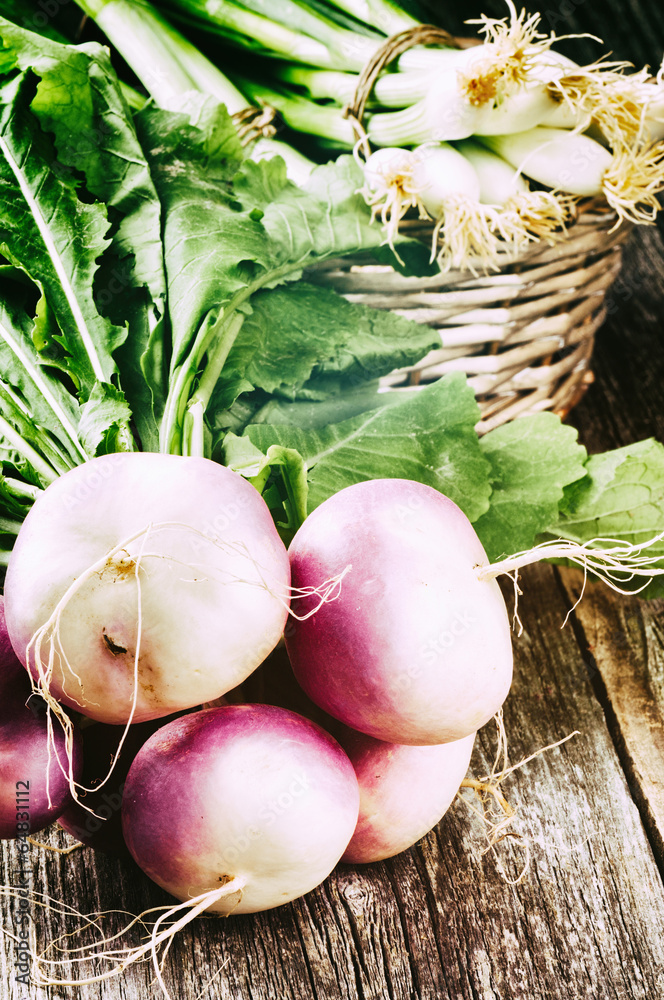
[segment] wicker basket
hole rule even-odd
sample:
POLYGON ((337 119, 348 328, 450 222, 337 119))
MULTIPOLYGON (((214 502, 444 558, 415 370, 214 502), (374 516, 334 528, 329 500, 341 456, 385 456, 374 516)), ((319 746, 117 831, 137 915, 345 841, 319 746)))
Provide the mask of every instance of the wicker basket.
MULTIPOLYGON (((476 395, 482 415, 476 429, 482 434, 515 418, 548 409, 564 418, 594 380, 590 366, 595 333, 606 316, 605 296, 620 270, 622 246, 633 228, 623 220, 617 227, 617 216, 600 197, 578 204, 574 220, 554 243, 538 242, 517 257, 506 250, 493 273, 478 275, 470 271, 445 272, 430 278, 410 278, 361 257, 329 261, 307 272, 307 279, 333 287, 351 301, 395 312, 439 330, 441 345, 413 367, 396 370, 381 380, 384 391, 397 392, 430 382, 452 371, 464 371, 476 395)), ((414 45, 440 44, 466 48, 481 43, 479 38, 455 38, 436 26, 425 25, 403 31, 389 38, 361 73, 355 95, 345 112, 358 138, 358 152, 367 158, 371 151, 363 123, 366 104, 378 76, 391 61, 414 45)), ((432 222, 401 218, 398 231, 419 238, 430 247, 434 230, 432 222)))
MULTIPOLYGON (((389 267, 369 263, 366 257, 329 261, 307 272, 308 280, 327 285, 342 293, 348 300, 381 309, 387 309, 439 330, 442 345, 411 368, 398 369, 381 380, 384 390, 396 392, 434 380, 453 370, 466 373, 483 413, 477 430, 482 434, 514 418, 547 409, 564 417, 579 400, 593 379, 590 365, 595 333, 607 314, 605 296, 620 270, 622 247, 632 228, 624 223, 612 231, 617 218, 602 201, 583 204, 564 238, 553 245, 537 244, 516 259, 506 254, 498 272, 475 276, 469 271, 451 272, 427 278, 406 278, 389 267)), ((416 236, 418 223, 413 222, 412 231, 416 236)))

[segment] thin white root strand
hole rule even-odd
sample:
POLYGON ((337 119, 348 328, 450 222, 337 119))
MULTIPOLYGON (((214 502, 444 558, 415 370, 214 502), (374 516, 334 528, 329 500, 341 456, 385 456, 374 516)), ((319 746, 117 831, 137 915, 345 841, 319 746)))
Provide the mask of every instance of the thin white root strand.
POLYGON ((521 192, 509 200, 504 207, 499 218, 500 231, 504 239, 517 245, 543 240, 552 245, 564 238, 567 234, 566 225, 572 215, 577 199, 573 196, 561 192, 537 190, 521 192))
POLYGON ((653 578, 664 574, 664 567, 656 564, 664 562, 664 553, 643 554, 664 540, 664 530, 642 543, 630 543, 624 540, 599 537, 580 543, 562 539, 547 541, 502 560, 479 568, 477 575, 480 580, 489 580, 503 574, 510 574, 524 566, 548 559, 563 559, 571 561, 597 576, 614 591, 626 595, 636 592, 619 587, 618 581, 628 582, 635 577, 647 578, 640 589, 644 589, 653 578))
POLYGON ((612 166, 604 174, 603 190, 607 200, 618 216, 614 229, 624 220, 640 224, 653 224, 661 207, 657 196, 664 190, 664 142, 627 144, 623 141, 614 145, 612 166))
MULTIPOLYGON (((486 206, 465 196, 450 196, 446 201, 444 209, 433 230, 430 262, 436 260, 443 274, 452 269, 467 269, 476 276, 479 270, 498 270, 500 266, 500 250, 506 246, 501 239, 508 232, 501 230, 501 219, 502 211, 491 206, 486 206)), ((528 240, 522 225, 519 229, 520 238, 515 241, 513 232, 508 234, 512 246, 507 245, 507 249, 520 250, 528 240)))
MULTIPOLYGON (((138 692, 138 674, 142 629, 142 612, 140 571, 143 552, 152 526, 149 526, 140 533, 115 548, 111 553, 106 555, 100 568, 101 559, 74 581, 54 610, 48 621, 31 639, 26 652, 28 670, 30 666, 30 650, 34 650, 34 665, 38 673, 38 683, 30 673, 33 690, 46 700, 47 707, 47 734, 49 765, 53 753, 60 769, 67 779, 73 799, 88 812, 95 816, 94 810, 81 801, 78 792, 97 791, 105 785, 112 775, 134 717, 136 709, 138 692), (65 663, 74 676, 78 677, 69 663, 60 638, 60 625, 62 613, 78 589, 75 584, 82 585, 96 573, 102 572, 110 559, 124 551, 129 558, 127 546, 140 536, 141 540, 139 551, 133 562, 133 570, 137 587, 137 611, 138 633, 134 658, 132 703, 130 713, 123 733, 106 775, 94 789, 85 787, 75 780, 73 772, 73 725, 69 716, 50 691, 56 653, 60 661, 65 663), (57 718, 65 733, 66 769, 60 761, 54 734, 53 715, 57 718), (41 656, 41 646, 45 636, 49 644, 49 655, 47 668, 44 672, 41 656)), ((47 770, 47 797, 50 806, 50 765, 47 770)))
POLYGON ((479 106, 491 101, 501 100, 521 87, 532 79, 532 72, 542 55, 556 42, 567 38, 590 37, 595 36, 566 35, 558 36, 553 32, 547 35, 539 30, 541 14, 528 15, 524 8, 518 15, 513 0, 506 0, 509 11, 508 17, 497 19, 482 15, 478 18, 467 20, 466 23, 480 25, 479 30, 492 50, 491 55, 480 61, 474 61, 468 74, 459 73, 460 83, 470 102, 479 106))
POLYGON ((522 635, 523 627, 518 614, 518 599, 522 592, 518 585, 518 572, 522 567, 547 559, 558 559, 567 560, 581 566, 584 574, 583 585, 579 596, 560 626, 564 628, 583 596, 589 572, 595 576, 616 593, 626 596, 632 596, 641 592, 658 576, 664 575, 664 552, 649 554, 651 549, 664 541, 664 531, 640 543, 630 543, 625 540, 598 537, 582 543, 561 539, 548 541, 487 566, 479 567, 477 574, 479 580, 491 580, 500 575, 511 575, 514 585, 514 610, 513 627, 518 626, 518 635, 522 635), (636 578, 644 578, 640 586, 633 588, 622 586, 636 578))
POLYGON ((230 957, 224 961, 213 975, 204 985, 200 992, 196 995, 195 1000, 201 1000, 209 990, 214 980, 218 978, 230 962, 231 961, 230 957))
POLYGON ((522 252, 532 243, 543 239, 552 245, 566 235, 565 225, 571 215, 576 199, 571 196, 557 192, 529 191, 517 195, 504 206, 485 205, 463 196, 454 196, 447 199, 443 212, 435 226, 432 238, 431 262, 436 259, 441 271, 466 268, 475 274, 480 270, 498 270, 507 255, 514 256, 522 252))
POLYGON ((81 842, 77 842, 69 847, 60 847, 35 840, 30 837, 26 837, 27 841, 36 847, 62 855, 68 855, 82 848, 87 846, 81 842))
POLYGON ((316 613, 324 604, 331 603, 341 596, 342 581, 352 569, 352 564, 348 564, 341 572, 324 581, 316 587, 290 588, 291 600, 303 599, 313 597, 318 598, 318 604, 303 615, 298 614, 289 606, 289 614, 298 621, 304 621, 316 613))
POLYGON ((639 72, 626 75, 624 71, 632 66, 628 63, 611 61, 603 58, 591 64, 560 74, 547 85, 553 97, 563 102, 581 119, 585 117, 588 123, 595 121, 610 143, 636 138, 642 133, 651 95, 647 85, 650 73, 646 67, 639 72))
POLYGON ((530 867, 531 855, 530 843, 521 834, 511 828, 517 817, 517 813, 502 793, 500 786, 506 777, 536 758, 550 750, 560 746, 580 732, 576 730, 560 740, 542 748, 515 764, 510 766, 508 762, 508 741, 501 708, 494 718, 498 732, 498 741, 494 761, 490 772, 478 779, 468 778, 464 779, 459 788, 471 788, 479 800, 481 809, 477 809, 463 794, 458 796, 484 823, 487 843, 485 852, 493 851, 501 841, 509 837, 518 839, 524 847, 526 855, 522 868, 516 879, 509 879, 501 867, 501 873, 508 884, 515 885, 522 881, 530 867), (498 807, 497 811, 491 810, 489 806, 490 799, 498 807))
MULTIPOLYGON (((337 599, 341 591, 341 583, 350 567, 314 588, 288 588, 280 594, 278 585, 267 580, 267 571, 250 553, 243 543, 228 543, 185 523, 175 521, 151 523, 120 542, 77 576, 60 599, 46 622, 32 636, 26 650, 26 666, 30 674, 33 693, 43 698, 47 707, 47 732, 48 748, 47 795, 50 806, 50 761, 54 756, 61 771, 67 779, 72 798, 93 816, 97 814, 79 798, 79 792, 98 792, 112 776, 135 715, 138 697, 139 667, 142 631, 141 571, 148 539, 158 532, 183 529, 196 535, 227 553, 244 557, 249 561, 259 577, 258 581, 241 578, 229 573, 228 580, 265 589, 279 600, 293 617, 303 620, 316 613, 323 604, 337 599), (61 669, 64 691, 66 670, 82 685, 81 679, 72 666, 63 647, 60 632, 62 617, 70 602, 93 576, 102 574, 119 556, 118 567, 132 570, 137 590, 137 635, 133 669, 133 689, 130 713, 123 733, 106 775, 94 788, 88 788, 75 780, 73 772, 74 740, 74 727, 70 716, 50 690, 57 662, 61 669), (301 617, 290 607, 290 601, 307 597, 319 597, 318 605, 301 617), (65 735, 66 765, 61 762, 55 737, 54 716, 58 721, 65 735), (140 542, 136 556, 128 549, 136 542, 140 542)), ((181 562, 163 553, 160 558, 177 563, 181 562)), ((146 553, 150 557, 157 558, 157 553, 146 553)))
MULTIPOLYGON (((82 986, 100 982, 119 976, 130 966, 136 963, 151 959, 155 970, 156 977, 166 1000, 173 1000, 163 978, 162 962, 164 950, 168 949, 175 935, 221 898, 238 894, 240 901, 247 879, 239 876, 214 889, 209 890, 191 899, 173 906, 153 908, 138 916, 131 915, 131 921, 116 934, 107 938, 98 926, 97 920, 107 914, 82 915, 68 907, 63 909, 63 915, 75 914, 87 922, 84 926, 62 936, 40 955, 35 948, 32 953, 33 981, 39 986, 82 986), (65 957, 57 959, 45 957, 47 953, 66 937, 70 937, 93 925, 100 932, 102 939, 102 948, 93 945, 68 950, 57 947, 65 957), (113 963, 112 968, 80 978, 64 979, 54 978, 50 969, 71 963, 96 962, 113 963), (123 936, 137 923, 146 927, 145 917, 156 912, 160 913, 149 931, 149 940, 135 947, 108 948, 107 945, 123 936), (184 911, 178 919, 172 919, 184 911)), ((0 895, 17 895, 10 887, 0 887, 0 895)), ((41 902, 37 904, 52 909, 49 904, 41 902)), ((45 894, 35 893, 39 897, 45 894)))

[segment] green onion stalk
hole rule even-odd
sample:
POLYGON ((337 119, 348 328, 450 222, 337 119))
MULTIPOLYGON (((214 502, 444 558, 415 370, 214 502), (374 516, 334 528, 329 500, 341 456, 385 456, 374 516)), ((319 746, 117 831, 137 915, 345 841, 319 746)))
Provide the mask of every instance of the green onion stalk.
MULTIPOLYGON (((85 13, 94 20, 136 75, 156 105, 167 110, 189 112, 192 93, 211 98, 225 105, 232 116, 248 109, 248 95, 237 88, 220 69, 216 66, 157 10, 144 0, 78 0, 78 4, 85 13)), ((288 174, 296 183, 304 183, 314 165, 309 159, 286 143, 265 137, 254 141, 250 151, 255 158, 270 158, 279 155, 286 161, 288 174)), ((140 110, 146 100, 134 89, 122 81, 121 86, 128 104, 133 110, 140 110)))
MULTIPOLYGON (((627 64, 602 60, 582 68, 552 48, 557 36, 540 31, 540 14, 517 13, 513 0, 507 0, 506 18, 482 17, 469 23, 479 27, 478 45, 462 49, 440 46, 417 46, 402 53, 377 79, 373 92, 369 131, 376 146, 413 146, 432 141, 458 141, 474 135, 498 135, 526 131, 538 125, 586 130, 594 122, 599 125, 608 144, 658 137, 662 122, 644 134, 644 123, 662 116, 648 114, 648 107, 661 104, 661 89, 648 84, 646 72, 626 74, 627 64)), ((286 87, 298 96, 343 107, 355 92, 363 69, 391 36, 422 25, 392 0, 161 0, 159 5, 176 19, 240 46, 280 61, 259 71, 281 92, 286 87)))
MULTIPOLYGON (((532 239, 559 239, 573 197, 583 197, 570 177, 548 192, 533 191, 527 200, 528 212, 503 205, 487 205, 468 193, 479 190, 475 165, 458 150, 469 177, 459 178, 457 189, 436 180, 433 164, 453 164, 456 177, 460 162, 448 145, 471 139, 533 134, 523 161, 500 151, 508 146, 494 145, 494 154, 504 158, 516 175, 547 184, 532 167, 542 144, 558 149, 556 129, 572 136, 600 126, 603 140, 583 139, 597 145, 596 162, 611 161, 594 183, 596 193, 605 195, 621 217, 639 223, 652 221, 654 200, 664 186, 661 173, 662 151, 643 132, 648 101, 656 100, 644 74, 624 75, 624 64, 601 62, 584 69, 551 49, 556 36, 540 32, 540 15, 517 12, 512 0, 507 0, 508 17, 478 19, 483 42, 465 49, 419 46, 405 52, 376 80, 364 125, 371 145, 395 153, 365 167, 364 195, 393 245, 401 217, 412 208, 435 223, 432 253, 442 266, 462 266, 465 249, 485 267, 493 266, 505 241, 520 251, 532 239), (432 158, 431 147, 443 146, 432 158), (466 242, 460 225, 470 234, 466 242)), ((159 105, 177 108, 191 90, 214 96, 235 113, 251 102, 275 108, 293 131, 316 137, 325 149, 359 149, 358 135, 343 111, 359 84, 361 71, 383 46, 388 35, 418 26, 393 0, 161 0, 159 12, 141 0, 81 0, 81 6, 103 29, 159 105), (219 40, 273 58, 253 61, 258 74, 232 82, 169 22, 172 17, 219 40)))
POLYGON ((156 10, 141 0, 78 0, 78 4, 87 16, 93 19, 127 63, 156 103, 167 110, 181 110, 185 105, 187 96, 196 91, 209 95, 225 105, 231 115, 247 107, 246 99, 230 80, 156 10))

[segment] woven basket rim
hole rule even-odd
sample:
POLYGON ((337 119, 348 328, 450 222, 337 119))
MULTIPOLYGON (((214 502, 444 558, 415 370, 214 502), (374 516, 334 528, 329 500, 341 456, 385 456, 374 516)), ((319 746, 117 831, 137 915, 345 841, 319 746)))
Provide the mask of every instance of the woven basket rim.
MULTIPOLYGON (((593 233, 615 237, 615 243, 626 242, 635 226, 626 220, 620 220, 615 212, 602 197, 583 199, 578 204, 574 217, 556 239, 534 241, 517 253, 510 251, 507 244, 500 252, 499 260, 494 268, 462 269, 444 271, 413 279, 425 283, 448 280, 457 287, 462 282, 472 283, 482 281, 493 276, 498 280, 501 274, 510 274, 526 266, 535 266, 540 258, 551 256, 562 261, 569 250, 573 251, 576 237, 593 233)), ((375 261, 375 250, 369 249, 345 255, 341 258, 331 258, 310 270, 327 270, 338 266, 349 267, 358 272, 362 270, 393 274, 397 283, 410 280, 411 276, 403 274, 391 264, 375 261)), ((404 218, 405 230, 417 238, 417 229, 425 233, 431 231, 432 225, 418 219, 404 218)), ((585 253, 590 256, 593 252, 592 246, 585 253)))
POLYGON ((584 204, 564 238, 552 244, 540 243, 515 256, 510 254, 496 270, 480 274, 469 271, 442 272, 425 278, 403 275, 387 264, 377 264, 370 251, 330 260, 305 270, 304 278, 330 286, 353 302, 391 311, 433 328, 440 337, 440 345, 415 364, 380 377, 381 392, 418 392, 424 385, 452 371, 464 372, 483 413, 476 429, 481 435, 514 418, 547 409, 565 417, 594 379, 589 366, 596 332, 607 314, 605 298, 620 269, 622 246, 634 227, 628 222, 616 226, 616 216, 604 201, 593 199, 584 204))

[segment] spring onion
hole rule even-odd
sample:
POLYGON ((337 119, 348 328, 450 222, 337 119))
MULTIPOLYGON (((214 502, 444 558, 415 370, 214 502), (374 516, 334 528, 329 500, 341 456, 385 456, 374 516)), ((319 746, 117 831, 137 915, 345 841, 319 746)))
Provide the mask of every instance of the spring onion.
POLYGON ((482 203, 501 207, 528 190, 528 185, 524 177, 514 167, 501 157, 484 146, 474 141, 465 141, 457 144, 455 148, 469 161, 476 173, 480 187, 479 197, 482 203))
MULTIPOLYGON (((442 266, 494 266, 503 246, 519 249, 530 240, 560 238, 574 198, 604 195, 621 218, 651 223, 658 208, 657 195, 663 188, 664 147, 653 142, 664 133, 664 91, 661 76, 653 83, 645 71, 628 74, 624 63, 601 60, 583 67, 552 49, 557 36, 540 31, 541 15, 517 11, 513 0, 507 0, 506 18, 482 17, 471 23, 479 27, 478 45, 462 49, 438 45, 412 47, 378 75, 368 99, 364 124, 370 146, 363 146, 363 156, 378 148, 365 167, 364 197, 385 228, 386 241, 393 247, 402 217, 411 211, 433 219, 435 255, 442 266), (551 190, 530 190, 523 177, 528 177, 551 190)), ((360 133, 344 111, 357 91, 363 69, 385 43, 385 36, 418 25, 391 0, 162 0, 156 14, 141 0, 82 0, 83 9, 95 18, 160 105, 176 108, 187 93, 210 94, 236 112, 249 102, 273 107, 290 129, 316 138, 320 151, 359 150, 360 133), (167 21, 169 16, 261 57, 254 74, 233 78, 233 84, 167 21)), ((307 176, 307 162, 289 168, 297 176, 307 176)), ((269 156, 270 147, 262 142, 258 156, 269 156)))
POLYGON ((652 222, 659 209, 657 194, 664 189, 664 145, 652 144, 630 146, 625 143, 611 152, 586 134, 540 126, 524 133, 483 138, 485 143, 525 175, 556 190, 563 190, 581 197, 604 196, 620 217, 639 223, 652 222))
POLYGON ((550 242, 560 237, 569 218, 574 204, 574 197, 543 190, 531 190, 523 175, 504 159, 476 141, 469 140, 459 143, 456 147, 474 168, 480 183, 480 201, 484 204, 501 208, 500 222, 502 230, 510 235, 511 241, 544 239, 550 242))

